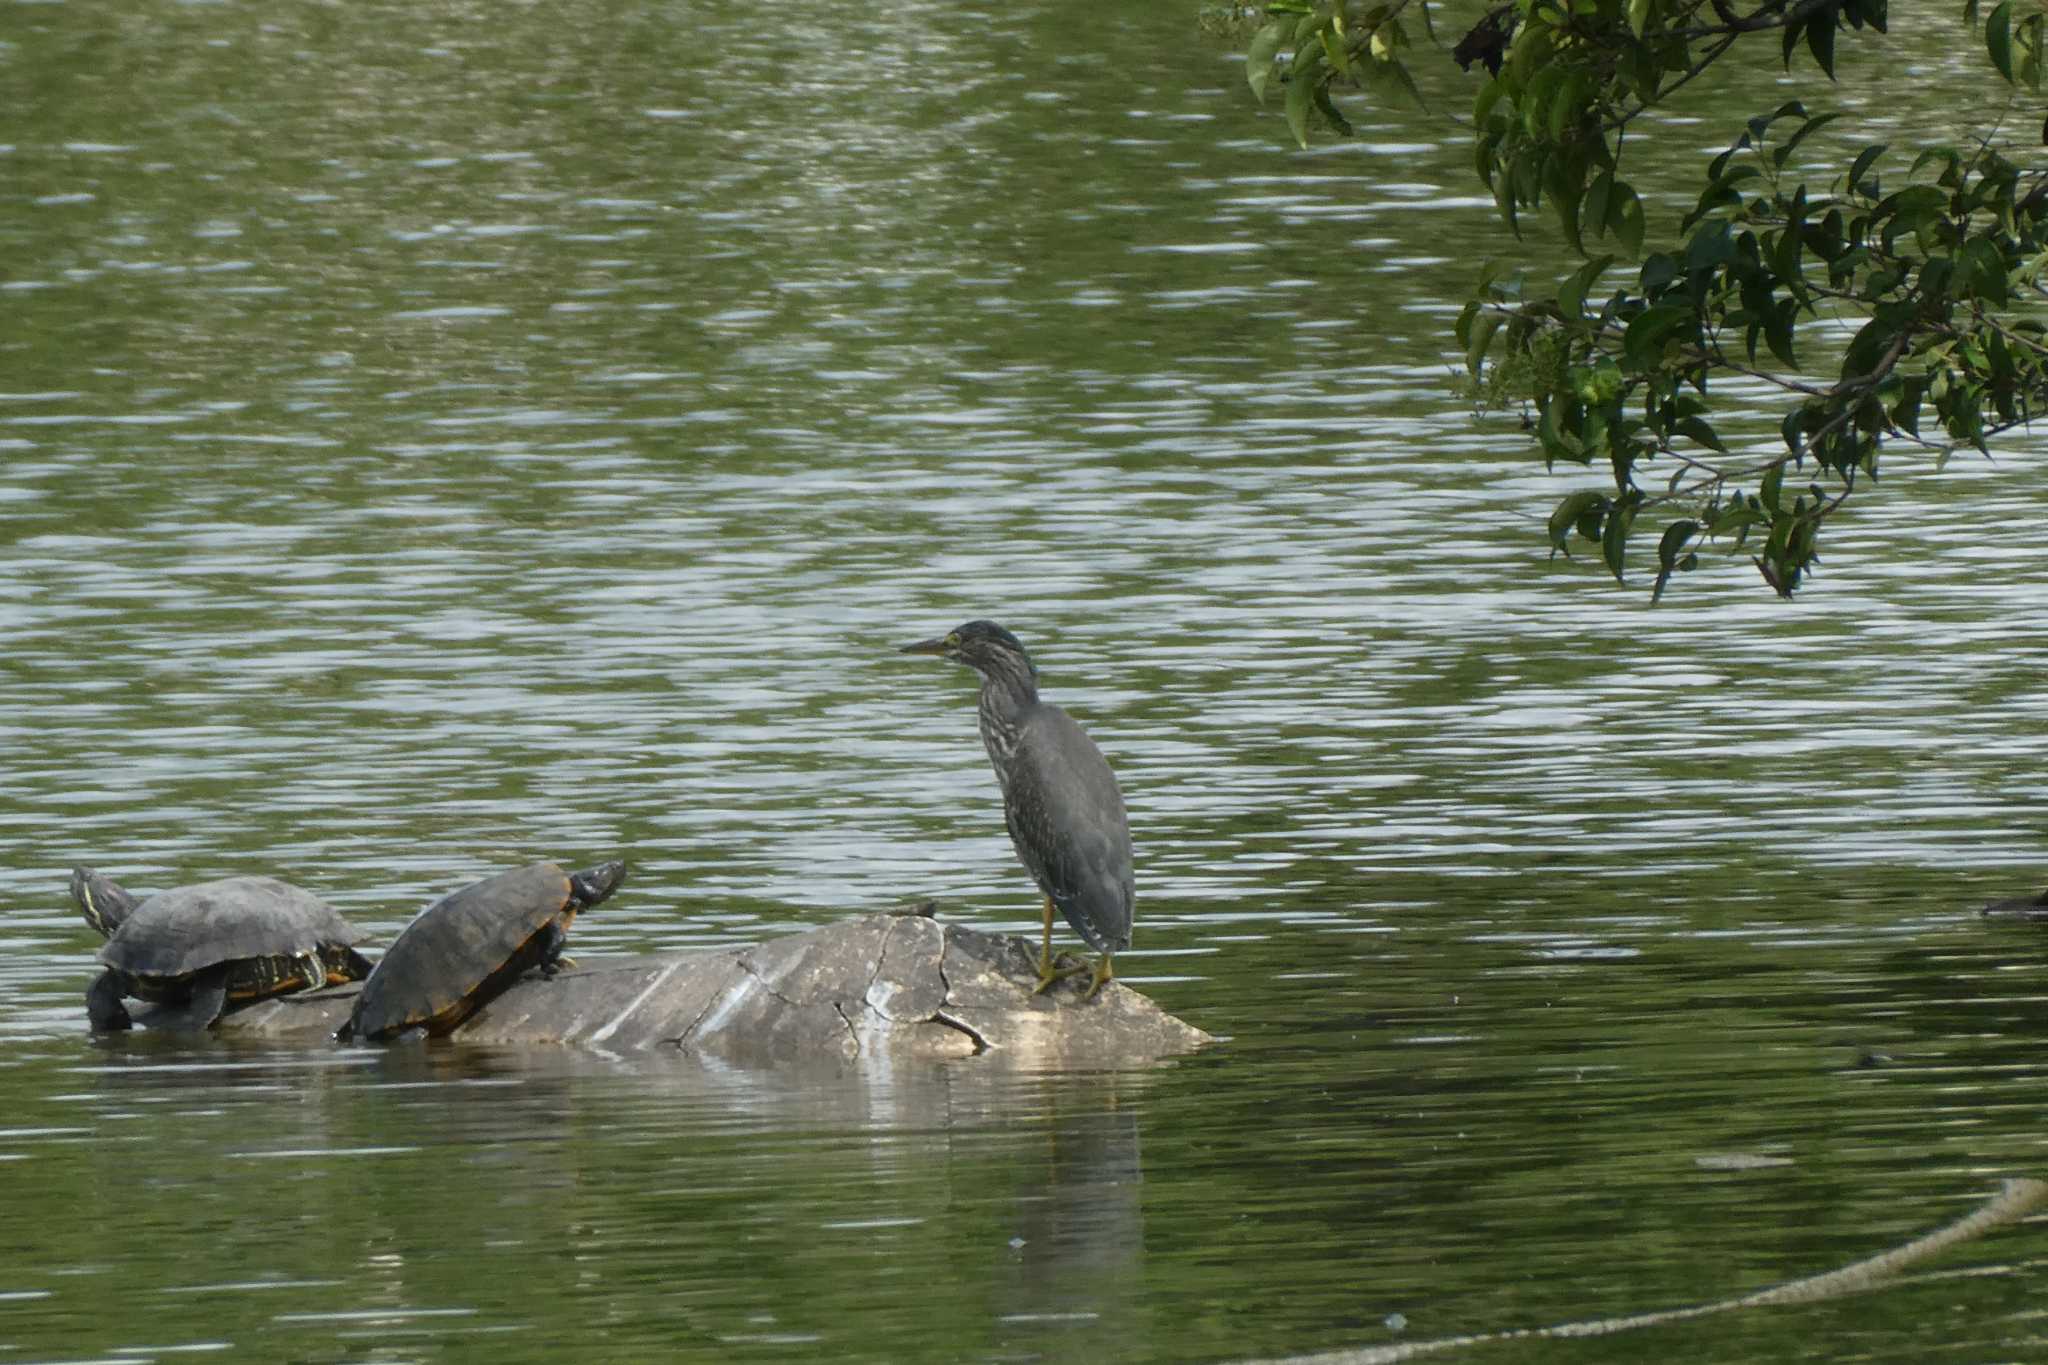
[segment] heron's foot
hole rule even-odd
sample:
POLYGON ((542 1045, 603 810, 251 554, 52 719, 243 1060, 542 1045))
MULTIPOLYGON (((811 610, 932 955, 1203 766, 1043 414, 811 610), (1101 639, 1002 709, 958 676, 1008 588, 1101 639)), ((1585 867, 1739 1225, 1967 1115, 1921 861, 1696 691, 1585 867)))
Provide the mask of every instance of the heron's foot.
POLYGON ((1093 969, 1091 984, 1083 996, 1084 1000, 1094 998, 1104 986, 1114 979, 1112 955, 1105 953, 1093 969))
POLYGON ((1090 971, 1087 963, 1063 951, 1052 961, 1041 959, 1038 968, 1038 977, 1032 993, 1036 995, 1046 993, 1056 982, 1090 971))

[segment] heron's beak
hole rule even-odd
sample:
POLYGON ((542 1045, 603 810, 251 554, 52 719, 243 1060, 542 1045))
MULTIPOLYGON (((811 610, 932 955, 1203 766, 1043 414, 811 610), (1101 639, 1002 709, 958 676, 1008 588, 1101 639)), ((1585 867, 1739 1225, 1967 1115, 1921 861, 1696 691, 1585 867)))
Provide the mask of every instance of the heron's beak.
POLYGON ((945 654, 946 642, 943 637, 935 637, 901 647, 899 652, 909 654, 941 655, 945 654))

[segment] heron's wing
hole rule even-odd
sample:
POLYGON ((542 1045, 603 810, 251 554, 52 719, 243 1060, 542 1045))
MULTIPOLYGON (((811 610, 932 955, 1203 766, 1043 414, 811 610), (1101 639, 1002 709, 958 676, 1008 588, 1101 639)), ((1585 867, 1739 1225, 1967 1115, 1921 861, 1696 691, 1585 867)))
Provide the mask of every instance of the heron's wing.
POLYGON ((1108 762, 1076 722, 1056 707, 1042 705, 1028 718, 1020 732, 1006 796, 1006 821, 1021 861, 1072 924, 1088 938, 1120 948, 1128 941, 1133 899, 1131 846, 1123 798, 1108 762))

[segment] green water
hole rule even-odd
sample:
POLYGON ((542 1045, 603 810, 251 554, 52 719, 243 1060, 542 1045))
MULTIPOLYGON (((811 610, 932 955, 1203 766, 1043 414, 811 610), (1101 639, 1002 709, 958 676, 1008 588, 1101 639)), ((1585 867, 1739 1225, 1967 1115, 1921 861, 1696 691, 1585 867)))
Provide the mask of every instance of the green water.
MULTIPOLYGON (((1451 390, 1450 318, 1497 231, 1446 116, 1388 111, 1360 141, 1298 154, 1178 6, 56 5, 0 11, 0 784, 0 1360, 1224 1360, 1492 1332, 1724 1299, 1869 1256, 1970 1211, 2007 1175, 2044 1175, 2044 934, 1975 918, 1982 900, 2048 884, 2041 485, 2028 443, 1936 473, 1904 463, 1840 519, 1813 591, 1780 604, 1739 557, 1712 561, 1655 610, 1590 565, 1545 560, 1541 520, 1570 487, 1451 390), (1046 1075, 975 1065, 762 1074, 541 1050, 278 1051, 85 1035, 92 937, 62 897, 75 862, 145 887, 268 869, 324 894, 382 943, 440 891, 530 857, 630 857, 634 881, 575 931, 587 953, 709 948, 930 894, 951 918, 1027 933, 1037 902, 1008 849, 964 674, 894 652, 974 615, 1010 624, 1119 769, 1138 841, 1139 928, 1119 975, 1226 1042, 1161 1070, 1046 1075)), ((2033 1221, 1953 1251, 1882 1292, 1581 1340, 1477 1347, 1474 1360, 2027 1360, 2044 1354, 2035 1288, 2048 1240, 2033 1221)), ((1709 108, 1674 132, 1670 176, 1728 136, 1709 108)), ((1902 96, 1849 80, 1844 99, 1910 121, 1902 96)))

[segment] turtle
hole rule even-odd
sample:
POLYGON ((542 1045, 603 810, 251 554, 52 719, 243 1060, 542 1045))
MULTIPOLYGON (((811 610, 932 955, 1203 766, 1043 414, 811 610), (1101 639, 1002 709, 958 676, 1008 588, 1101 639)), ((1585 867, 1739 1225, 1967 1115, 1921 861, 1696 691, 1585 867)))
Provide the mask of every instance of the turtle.
POLYGON ((70 893, 84 919, 108 940, 97 957, 106 969, 87 991, 88 1015, 95 1032, 128 1030, 135 1023, 122 1001, 131 996, 151 1003, 141 1022, 154 1029, 203 1032, 228 1009, 284 993, 365 979, 373 965, 351 946, 363 937, 331 907, 308 891, 267 876, 240 876, 184 886, 143 899, 92 868, 79 867, 71 874, 70 893))
POLYGON ((577 914, 604 901, 622 885, 628 868, 619 860, 574 873, 544 860, 482 880, 440 899, 421 912, 399 935, 365 982, 353 1010, 336 1035, 339 1040, 383 1041, 416 1031, 435 1038, 448 1035, 532 968, 551 978, 559 968, 567 932, 577 914))

